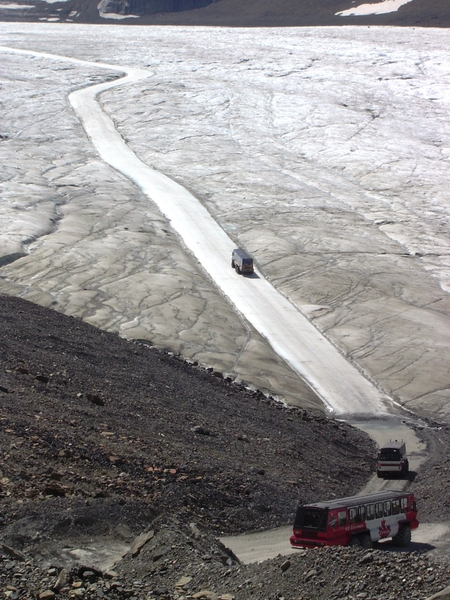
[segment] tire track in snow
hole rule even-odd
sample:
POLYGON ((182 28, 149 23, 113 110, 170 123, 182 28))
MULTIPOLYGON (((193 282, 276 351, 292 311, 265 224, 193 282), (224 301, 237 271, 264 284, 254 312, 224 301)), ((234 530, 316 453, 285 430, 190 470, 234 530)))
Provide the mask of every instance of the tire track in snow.
POLYGON ((98 94, 114 87, 138 82, 151 76, 152 72, 44 53, 0 47, 0 50, 56 60, 61 60, 85 66, 107 69, 126 76, 119 79, 83 88, 70 94, 69 100, 92 143, 103 160, 136 184, 158 207, 217 286, 236 308, 266 339, 279 356, 310 385, 330 411, 336 415, 357 414, 387 414, 394 404, 392 400, 379 390, 326 339, 292 303, 256 272, 254 277, 240 277, 230 267, 232 249, 236 245, 196 198, 180 185, 143 163, 128 147, 96 100, 98 94))

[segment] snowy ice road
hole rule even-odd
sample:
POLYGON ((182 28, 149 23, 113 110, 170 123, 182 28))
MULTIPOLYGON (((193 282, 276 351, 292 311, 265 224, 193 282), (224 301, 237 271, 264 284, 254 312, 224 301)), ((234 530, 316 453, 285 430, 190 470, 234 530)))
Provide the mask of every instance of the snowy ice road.
MULTIPOLYGON (((86 62, 88 66, 103 67, 127 74, 126 78, 82 89, 71 94, 70 101, 82 122, 87 133, 102 159, 138 185, 168 219, 187 247, 241 314, 267 339, 274 349, 315 391, 327 407, 337 415, 350 414, 384 414, 390 399, 382 393, 342 356, 340 352, 300 313, 298 309, 259 274, 253 277, 238 277, 230 267, 231 251, 235 244, 192 194, 170 179, 147 166, 130 150, 96 101, 96 96, 101 92, 113 87, 135 82, 152 75, 147 71, 86 62)), ((70 61, 70 58, 30 52, 29 54, 70 61)), ((18 51, 2 47, 1 51, 18 51)), ((84 61, 74 60, 80 65, 84 61)))
POLYGON ((0 72, 1 129, 0 293, 15 295, 77 317, 97 327, 171 352, 305 409, 326 406, 340 414, 355 410, 359 414, 400 405, 415 414, 450 419, 450 373, 447 365, 450 333, 450 181, 450 70, 448 30, 344 27, 234 30, 226 29, 0 23, 0 45, 25 52, 3 51, 0 72), (240 245, 255 257, 259 277, 239 278, 230 267, 230 250, 240 245), (88 98, 78 104, 89 111, 80 119, 67 98, 82 87, 88 98), (266 296, 267 281, 279 294, 266 296), (97 92, 97 103, 88 99, 97 92))

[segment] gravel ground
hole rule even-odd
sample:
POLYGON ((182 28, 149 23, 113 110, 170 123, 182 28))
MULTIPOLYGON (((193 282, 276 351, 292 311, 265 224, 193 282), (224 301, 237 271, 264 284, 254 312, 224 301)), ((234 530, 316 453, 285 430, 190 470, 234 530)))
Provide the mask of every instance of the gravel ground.
MULTIPOLYGON (((10 600, 25 598, 177 598, 366 598, 379 599, 426 598, 450 584, 447 559, 421 551, 397 553, 385 547, 365 551, 345 548, 299 552, 259 564, 244 566, 217 540, 221 536, 291 524, 297 503, 356 493, 375 470, 375 445, 363 432, 326 417, 322 413, 283 407, 280 403, 173 356, 99 330, 77 320, 12 297, 0 296, 0 320, 2 325, 0 387, 0 587, 10 600), (106 550, 123 545, 129 551, 108 570, 82 560, 70 550, 90 545, 106 550)), ((431 459, 410 485, 418 498, 421 517, 449 520, 450 464, 448 445, 448 426, 427 422, 421 429, 431 450, 431 459)))

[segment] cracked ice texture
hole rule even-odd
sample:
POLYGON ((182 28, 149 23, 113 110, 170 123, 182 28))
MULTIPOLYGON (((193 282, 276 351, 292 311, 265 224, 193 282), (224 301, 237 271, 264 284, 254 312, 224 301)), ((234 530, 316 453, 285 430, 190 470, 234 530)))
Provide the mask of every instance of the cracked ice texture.
MULTIPOLYGON (((252 252, 265 276, 303 311, 325 335, 389 394, 409 408, 442 416, 450 414, 448 354, 450 330, 449 156, 450 152, 448 31, 380 28, 342 28, 270 30, 92 27, 76 26, 76 45, 72 27, 37 26, 1 25, 2 44, 149 69, 154 77, 134 87, 123 87, 101 94, 100 101, 133 151, 144 161, 193 191, 232 238, 252 252)), ((135 337, 144 337, 225 370, 232 369, 237 355, 249 382, 254 372, 273 366, 268 378, 280 392, 288 369, 273 359, 263 340, 252 334, 264 357, 239 355, 249 337, 240 321, 182 248, 161 218, 132 185, 97 160, 64 99, 68 91, 102 75, 36 59, 19 59, 25 83, 12 77, 8 85, 18 87, 8 104, 15 113, 12 133, 22 155, 8 169, 7 191, 10 204, 1 205, 11 231, 4 242, 10 253, 22 251, 31 237, 54 232, 32 245, 30 256, 3 268, 3 288, 37 301, 57 302, 59 309, 135 337), (21 88, 31 86, 25 112, 21 88), (39 119, 33 115, 32 102, 39 104, 39 119), (18 115, 28 123, 21 134, 18 115)))

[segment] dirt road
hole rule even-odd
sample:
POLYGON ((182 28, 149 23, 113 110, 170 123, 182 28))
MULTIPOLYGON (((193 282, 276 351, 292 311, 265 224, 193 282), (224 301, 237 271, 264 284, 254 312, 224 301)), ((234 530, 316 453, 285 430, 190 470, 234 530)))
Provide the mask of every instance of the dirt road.
MULTIPOLYGON (((401 480, 390 480, 379 479, 375 473, 360 492, 361 496, 385 489, 403 490, 409 482, 414 479, 420 467, 428 457, 426 445, 411 426, 414 423, 394 417, 383 418, 367 420, 357 419, 349 420, 349 423, 366 432, 381 446, 393 439, 404 440, 406 444, 410 468, 409 478, 401 480)), ((289 543, 292 527, 288 526, 262 532, 222 538, 222 542, 235 553, 242 562, 247 563, 260 562, 281 555, 289 555, 299 551, 292 548, 289 543)), ((411 544, 409 550, 416 550, 425 547, 434 552, 447 555, 450 553, 450 522, 448 523, 426 523, 413 532, 411 544)))

